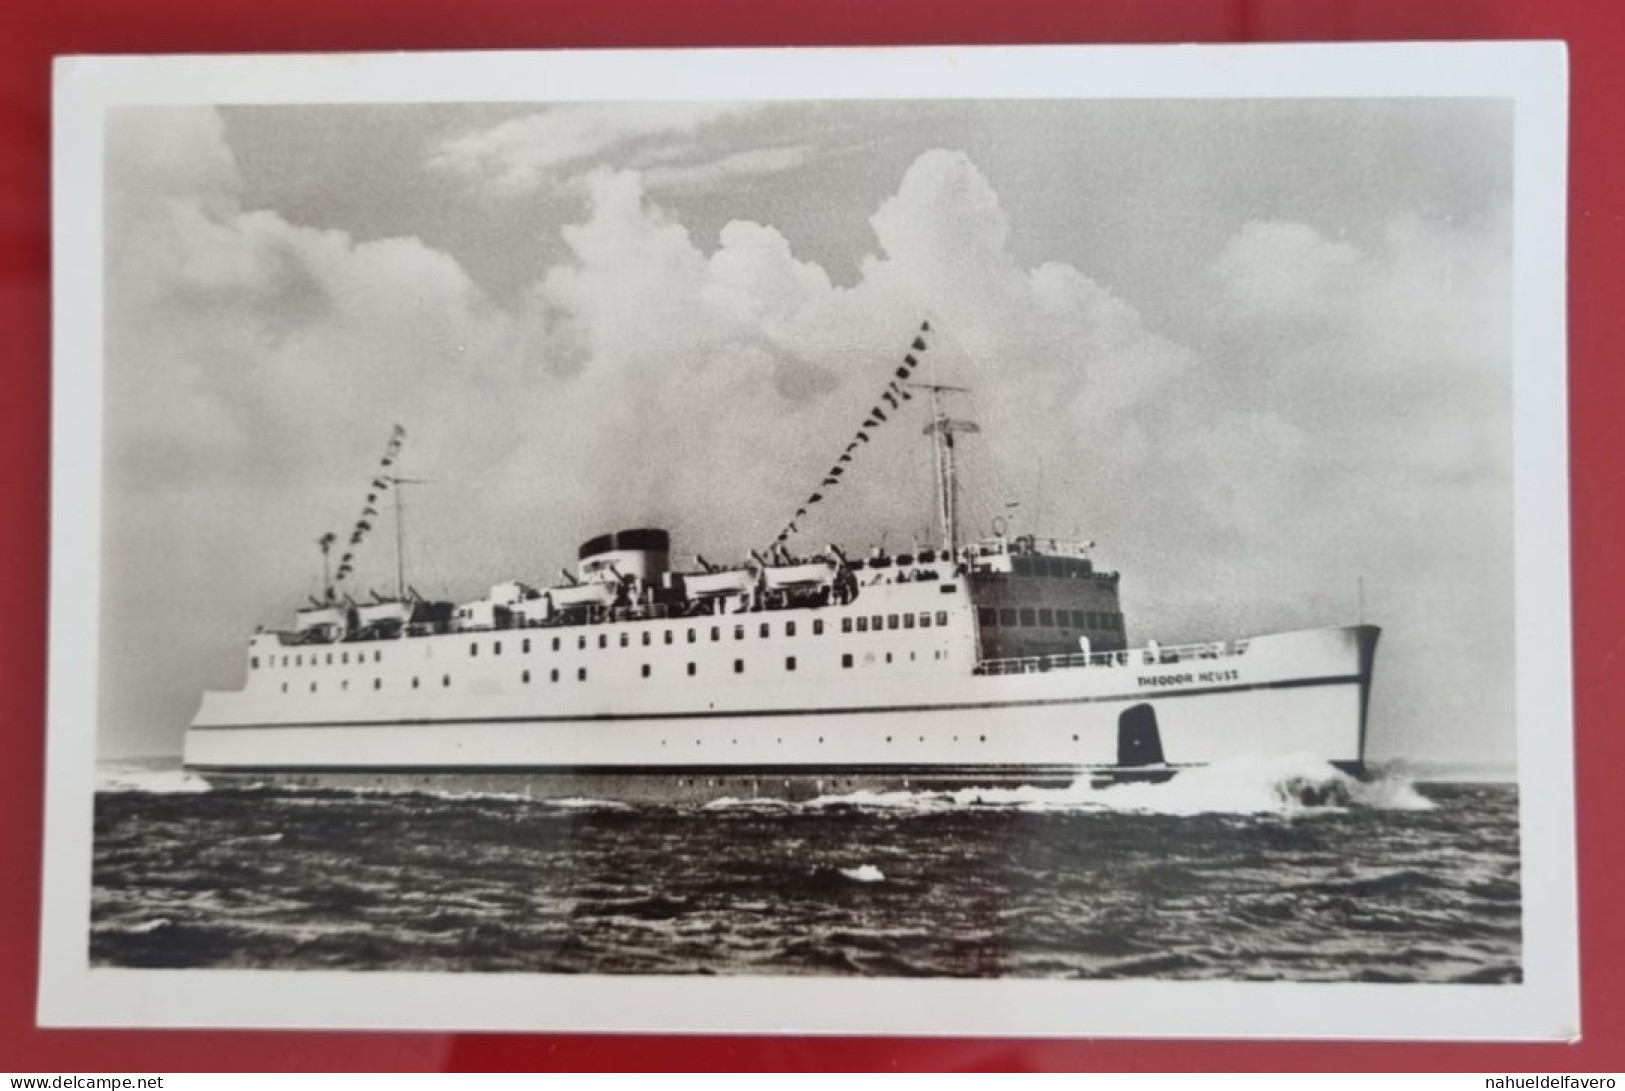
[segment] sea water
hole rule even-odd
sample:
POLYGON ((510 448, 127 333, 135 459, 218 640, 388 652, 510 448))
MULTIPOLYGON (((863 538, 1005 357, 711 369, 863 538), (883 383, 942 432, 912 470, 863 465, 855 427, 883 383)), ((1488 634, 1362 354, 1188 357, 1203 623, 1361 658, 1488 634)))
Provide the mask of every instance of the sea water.
POLYGON ((91 959, 96 966, 586 973, 1026 977, 1503 983, 1521 980, 1521 910, 1516 787, 1510 783, 1418 783, 1392 772, 1359 782, 1312 758, 1239 759, 1183 774, 1166 784, 833 796, 802 803, 731 801, 680 807, 406 792, 212 788, 169 763, 107 766, 96 794, 91 959))

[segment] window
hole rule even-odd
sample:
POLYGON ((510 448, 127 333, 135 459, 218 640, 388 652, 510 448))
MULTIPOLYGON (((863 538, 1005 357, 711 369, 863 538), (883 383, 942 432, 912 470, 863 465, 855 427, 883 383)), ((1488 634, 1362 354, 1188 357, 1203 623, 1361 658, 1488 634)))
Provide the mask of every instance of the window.
POLYGON ((449 675, 443 675, 442 683, 443 687, 449 687, 450 683, 449 675))
POLYGON ((893 661, 893 655, 890 651, 885 654, 885 661, 889 666, 893 661))
POLYGON ((913 629, 915 626, 915 616, 911 613, 902 616, 903 629, 913 629))
POLYGON ((932 619, 929 612, 920 612, 919 619, 920 627, 925 628, 931 627, 932 619))
POLYGON ((381 689, 381 679, 375 677, 374 682, 374 689, 377 690, 381 689))
POLYGON ((281 685, 281 692, 285 694, 288 692, 288 683, 284 681, 281 685))
POLYGON ((641 676, 644 678, 649 678, 651 673, 651 665, 646 663, 641 666, 641 676))
POLYGON ((853 665, 853 657, 851 653, 843 653, 841 661, 841 666, 844 668, 851 668, 853 665))
POLYGON ((528 670, 523 670, 521 676, 521 680, 523 684, 529 684, 531 680, 531 672, 528 670))
POLYGON ((1030 608, 1020 608, 1019 612, 1020 620, 1020 625, 1024 627, 1034 627, 1036 623, 1035 609, 1030 608))
POLYGON ((759 624, 759 638, 766 639, 770 637, 770 623, 765 621, 759 624))
POLYGON ((587 638, 585 634, 578 635, 578 650, 584 650, 587 646, 587 638))
POLYGON ((818 618, 813 620, 812 631, 815 636, 823 635, 824 629, 824 622, 822 618, 818 618))
POLYGON ((317 684, 314 680, 310 684, 310 692, 314 693, 317 692, 317 684))
POLYGON ((578 681, 586 681, 587 677, 587 670, 584 666, 578 669, 578 681))
POLYGON ((477 642, 474 642, 469 645, 469 653, 470 657, 477 657, 478 653, 478 647, 477 642))
POLYGON ((333 657, 331 652, 327 653, 325 658, 326 662, 326 665, 332 665, 333 661, 333 657))
POLYGON ((720 641, 721 638, 720 633, 721 631, 719 626, 712 626, 710 630, 710 637, 713 642, 720 641))
POLYGON ((674 638, 674 632, 670 629, 666 629, 663 634, 663 640, 664 644, 669 645, 673 644, 674 638))
POLYGON ((697 639, 697 630, 691 627, 687 629, 687 642, 691 644, 695 643, 697 639))
POLYGON ((883 617, 880 615, 873 615, 871 618, 871 623, 873 630, 877 632, 882 631, 883 625, 883 617))
POLYGON ((997 621, 997 612, 996 608, 983 606, 978 608, 978 623, 983 627, 992 627, 996 625, 997 621))
POLYGON ((619 637, 619 645, 623 648, 628 647, 630 643, 630 634, 623 631, 619 637))
POLYGON ((686 672, 688 676, 693 677, 696 673, 696 664, 691 661, 686 664, 686 672))
POLYGON ((1071 610, 1071 627, 1081 629, 1087 627, 1086 612, 1079 610, 1071 610))
POLYGON ((863 633, 868 631, 868 616, 860 616, 856 618, 856 632, 863 633))
POLYGON ((295 656, 295 666, 302 666, 302 655, 295 656))
POLYGON ((1053 610, 1049 608, 1040 608, 1038 616, 1038 622, 1039 626, 1048 628, 1053 627, 1055 623, 1053 610))
POLYGON ((500 641, 495 641, 493 644, 493 655, 500 655, 502 650, 502 645, 500 641))
POLYGON ((374 654, 374 662, 381 662, 381 651, 375 649, 374 654))
POLYGON ((841 620, 841 631, 848 634, 853 631, 853 619, 850 617, 843 617, 841 620))
POLYGON ((420 683, 418 677, 413 677, 411 683, 411 688, 415 689, 419 688, 420 683))
POLYGON ((556 652, 560 651, 561 641, 559 637, 553 637, 551 647, 552 651, 556 652))
POLYGON ((893 630, 898 629, 900 625, 899 615, 892 614, 887 616, 887 628, 893 630))
POLYGON ((607 634, 601 633, 600 632, 598 640, 598 647, 601 649, 607 648, 607 634))
POLYGON ((555 683, 559 682, 559 671, 556 667, 550 670, 550 682, 555 683))
POLYGON ((785 637, 796 637, 796 623, 793 619, 785 623, 785 637))
POLYGON ((936 624, 940 627, 944 627, 948 625, 948 615, 946 611, 937 611, 936 616, 936 624))
POLYGON ((742 624, 736 624, 734 628, 734 638, 737 640, 743 640, 745 636, 745 626, 742 624))
POLYGON ((741 674, 744 672, 744 661, 741 659, 735 659, 733 664, 734 668, 734 673, 741 674))
POLYGON ((796 659, 793 655, 786 658, 785 665, 785 669, 788 671, 796 671, 796 659))
POLYGON ((652 631, 645 630, 642 634, 641 642, 644 647, 650 646, 652 642, 652 631))
POLYGON ((522 654, 528 654, 531 650, 531 640, 527 638, 522 641, 522 649, 521 647, 522 654))
POLYGON ((341 665, 348 665, 349 659, 348 652, 342 652, 341 655, 341 665))
POLYGON ((258 669, 259 665, 259 661, 258 657, 251 657, 251 669, 258 669))

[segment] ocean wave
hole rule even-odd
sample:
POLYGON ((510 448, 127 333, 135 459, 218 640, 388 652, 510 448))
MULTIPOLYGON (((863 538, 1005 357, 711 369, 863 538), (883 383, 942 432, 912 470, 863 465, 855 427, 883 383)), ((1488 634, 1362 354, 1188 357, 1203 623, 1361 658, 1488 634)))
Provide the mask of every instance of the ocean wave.
POLYGON ((1356 779, 1313 755, 1242 756, 1184 770, 1164 782, 1097 784, 1092 776, 1084 776, 1067 787, 968 788, 951 792, 865 791, 819 797, 802 806, 821 809, 843 807, 931 812, 969 808, 1010 809, 1028 811, 1123 812, 1177 816, 1222 814, 1245 815, 1290 815, 1356 809, 1420 811, 1435 807, 1403 774, 1380 771, 1370 780, 1356 779))
POLYGON ((96 772, 95 791, 101 793, 136 792, 155 794, 189 794, 207 792, 213 790, 207 781, 181 768, 154 768, 149 765, 136 764, 124 765, 113 764, 98 767, 96 772))

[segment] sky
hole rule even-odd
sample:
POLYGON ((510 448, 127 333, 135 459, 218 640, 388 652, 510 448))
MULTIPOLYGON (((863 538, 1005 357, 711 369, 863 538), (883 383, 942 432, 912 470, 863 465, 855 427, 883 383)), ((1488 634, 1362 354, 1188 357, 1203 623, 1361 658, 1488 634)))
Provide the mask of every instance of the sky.
MULTIPOLYGON (((406 494, 407 577, 424 595, 470 600, 506 578, 551 584, 585 538, 624 526, 668 527, 678 561, 733 561, 769 543, 811 491, 826 493, 789 544, 798 551, 929 541, 933 511, 923 398, 874 432, 838 488, 817 489, 928 318, 927 378, 970 388, 950 408, 982 428, 961 444, 968 529, 984 534, 1001 513, 1019 530, 1095 540, 1097 564, 1120 571, 1130 640, 1188 641, 1356 621, 1383 625, 1371 722, 1372 757, 1512 761, 1511 108, 1501 100, 1367 100, 776 102, 117 108, 108 114, 105 186, 105 493, 100 750, 103 757, 176 753, 202 689, 238 687, 253 627, 291 627, 293 610, 321 585, 320 535, 348 536, 394 424, 407 429, 400 471, 427 480, 406 494)), ((389 588, 396 562, 389 518, 358 550, 351 589, 389 588)))

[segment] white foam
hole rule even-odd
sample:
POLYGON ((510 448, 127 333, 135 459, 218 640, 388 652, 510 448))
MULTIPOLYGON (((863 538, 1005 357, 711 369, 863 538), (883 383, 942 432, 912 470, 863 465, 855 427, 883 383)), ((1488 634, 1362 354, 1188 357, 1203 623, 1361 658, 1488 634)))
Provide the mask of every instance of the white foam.
POLYGON ((185 794, 206 792, 212 790, 205 780, 180 768, 154 768, 149 765, 109 765, 98 766, 95 791, 104 793, 127 792, 139 792, 155 794, 185 794))
POLYGON ((1095 785, 1088 775, 1063 788, 1022 787, 964 789, 950 793, 908 792, 857 792, 846 795, 819 797, 811 807, 846 806, 926 812, 965 808, 985 808, 1036 811, 1121 812, 1172 815, 1230 814, 1247 815, 1312 813, 1363 808, 1383 810, 1426 810, 1434 807, 1403 774, 1381 773, 1365 782, 1346 774, 1312 755, 1243 756, 1181 771, 1168 781, 1095 785))
POLYGON ((845 868, 839 869, 840 874, 856 882, 865 883, 876 883, 884 881, 884 876, 878 867, 871 864, 864 864, 854 868, 845 868))

